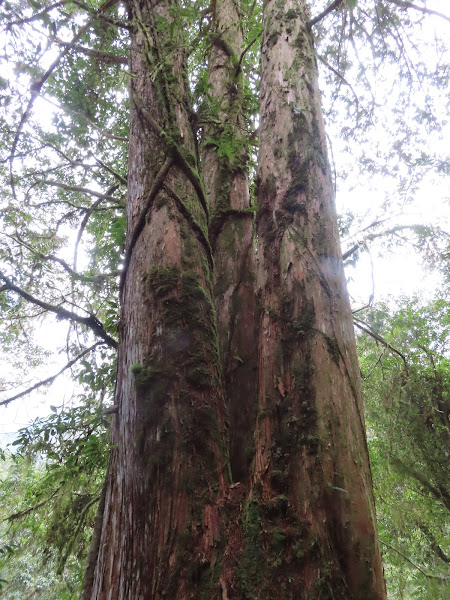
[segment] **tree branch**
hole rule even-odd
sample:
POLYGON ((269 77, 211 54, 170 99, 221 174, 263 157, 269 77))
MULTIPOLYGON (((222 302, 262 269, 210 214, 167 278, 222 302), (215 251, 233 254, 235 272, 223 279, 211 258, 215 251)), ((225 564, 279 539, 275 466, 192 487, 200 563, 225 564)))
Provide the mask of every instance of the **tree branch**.
POLYGON ((416 5, 411 2, 403 0, 387 0, 390 2, 401 8, 407 9, 411 8, 420 12, 424 14, 434 15, 444 19, 450 22, 450 17, 445 15, 441 13, 428 8, 416 5))
POLYGON ((153 182, 144 205, 139 216, 132 232, 130 238, 123 262, 123 268, 120 279, 119 290, 120 294, 122 294, 126 276, 134 247, 145 226, 148 213, 156 196, 161 189, 168 172, 174 163, 174 156, 170 154, 166 157, 165 161, 159 170, 153 182))
MULTIPOLYGON (((19 244, 41 259, 42 260, 55 262, 61 265, 65 271, 75 279, 89 283, 98 283, 103 281, 109 277, 116 277, 119 275, 119 271, 98 275, 90 276, 79 273, 62 259, 52 254, 45 255, 35 249, 23 240, 16 231, 16 235, 12 236, 8 234, 3 234, 19 244)), ((99 200, 92 206, 95 206, 101 201, 99 200)), ((90 216, 91 212, 88 213, 90 216)))
POLYGON ((68 47, 78 52, 80 52, 86 55, 111 64, 125 65, 126 67, 128 64, 128 58, 119 56, 105 52, 103 52, 84 47, 78 44, 70 42, 65 42, 59 38, 55 38, 56 43, 64 47, 68 48, 68 47))
POLYGON ((93 196, 101 200, 108 200, 115 203, 119 203, 122 201, 108 194, 103 194, 94 190, 80 186, 74 186, 53 180, 40 180, 35 183, 42 184, 60 188, 69 191, 78 192, 88 194, 93 196))
POLYGON ((5 27, 6 30, 10 30, 14 26, 18 26, 38 20, 43 16, 47 14, 53 10, 67 4, 67 0, 62 0, 62 1, 52 4, 39 12, 29 17, 24 17, 11 22, 7 23, 5 27))
POLYGON ((404 364, 406 374, 408 375, 409 371, 407 361, 405 356, 382 337, 369 329, 369 328, 362 325, 363 322, 353 316, 354 325, 367 334, 372 337, 387 348, 398 355, 402 360, 404 364))
MULTIPOLYGON (((209 220, 208 202, 207 204, 206 194, 199 177, 188 163, 186 159, 178 145, 172 142, 168 147, 168 151, 173 152, 174 158, 179 162, 179 167, 186 176, 194 188, 196 192, 201 205, 205 213, 207 221, 209 220)), ((166 137, 166 133, 145 108, 137 96, 132 89, 131 97, 139 113, 150 126, 159 136, 166 137)))
POLYGON ((441 486, 437 487, 431 483, 422 473, 411 468, 400 459, 396 457, 391 457, 391 461, 396 465, 399 470, 413 478, 425 488, 429 492, 450 511, 450 495, 448 491, 441 486))
POLYGON ((7 405, 11 402, 19 398, 29 394, 40 387, 52 384, 55 379, 65 371, 70 368, 87 354, 97 347, 104 344, 104 342, 98 342, 86 349, 65 365, 62 369, 52 376, 49 377, 44 380, 38 382, 32 386, 21 392, 5 400, 0 401, 0 406, 7 405))
POLYGON ((213 256, 213 252, 209 241, 204 232, 182 200, 180 196, 170 187, 166 184, 163 184, 163 187, 172 198, 181 214, 185 217, 197 238, 203 246, 206 252, 209 266, 213 270, 214 261, 213 256))
POLYGON ((13 291, 29 302, 57 315, 58 319, 76 322, 90 329, 110 347, 117 349, 118 344, 105 330, 102 324, 98 321, 94 315, 89 313, 89 317, 83 317, 67 309, 49 304, 34 297, 11 282, 11 281, 5 274, 0 271, 0 277, 5 283, 2 289, 7 289, 13 291))
MULTIPOLYGON (((357 95, 354 89, 351 84, 347 81, 343 75, 342 75, 333 67, 321 56, 316 54, 317 58, 333 73, 347 86, 348 86, 352 93, 355 99, 356 105, 356 126, 358 126, 359 118, 359 100, 357 95)), ((364 112, 367 112, 366 109, 363 108, 364 112)))
POLYGON ((62 487, 62 484, 58 489, 51 494, 51 496, 43 500, 29 508, 23 510, 8 516, 4 520, 8 522, 12 522, 13 521, 21 518, 45 505, 48 502, 57 494, 62 487))
MULTIPOLYGON (((378 233, 370 234, 363 238, 360 242, 356 242, 353 246, 343 253, 343 260, 345 261, 361 247, 369 242, 381 237, 389 235, 395 235, 398 231, 409 230, 416 231, 418 225, 399 225, 378 233)), ((378 226, 382 221, 378 222, 376 221, 367 227, 362 231, 364 231, 372 227, 378 226)), ((425 225, 423 229, 428 229, 425 225)))
POLYGON ((449 579, 446 577, 439 576, 426 573, 423 569, 414 563, 406 556, 403 553, 384 541, 380 540, 381 543, 391 550, 395 552, 421 573, 427 578, 436 579, 445 581, 449 579))
POLYGON ((337 8, 342 4, 343 0, 335 0, 318 15, 309 21, 306 25, 307 29, 310 30, 315 25, 328 15, 330 13, 337 8))
MULTIPOLYGON (((15 190, 15 186, 13 174, 13 164, 19 139, 23 129, 30 116, 35 100, 40 93, 43 86, 63 59, 70 51, 70 46, 59 53, 59 54, 48 68, 44 74, 39 80, 32 83, 30 87, 31 95, 26 108, 22 115, 16 132, 13 141, 11 151, 9 158, 10 166, 10 183, 12 191, 14 197, 16 197, 15 190)), ((118 0, 106 0, 94 14, 92 18, 85 23, 72 38, 71 43, 76 44, 90 27, 94 19, 107 9, 116 4, 118 0)))
POLYGON ((56 108, 61 110, 69 114, 73 114, 82 118, 102 136, 117 141, 128 142, 128 138, 127 138, 113 134, 103 129, 91 120, 83 113, 79 111, 76 111, 67 107, 54 102, 42 94, 38 93, 39 97, 56 108))

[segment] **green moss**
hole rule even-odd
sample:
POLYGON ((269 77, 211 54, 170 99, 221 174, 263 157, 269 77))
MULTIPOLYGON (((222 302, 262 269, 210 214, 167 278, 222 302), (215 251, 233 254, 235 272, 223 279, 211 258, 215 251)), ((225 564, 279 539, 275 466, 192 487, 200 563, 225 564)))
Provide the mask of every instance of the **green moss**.
POLYGON ((339 366, 340 364, 340 352, 338 344, 336 340, 327 336, 325 336, 326 344, 327 342, 328 351, 336 365, 339 366))
POLYGON ((299 15, 298 16, 298 11, 295 9, 289 9, 285 14, 285 19, 288 20, 292 20, 296 19, 299 15))
POLYGON ((299 202, 299 198, 300 194, 306 192, 307 181, 302 180, 296 182, 290 186, 283 198, 281 206, 284 210, 292 215, 296 213, 302 214, 306 214, 306 210, 305 205, 299 202))
POLYGON ((269 174, 263 183, 258 184, 258 196, 264 199, 269 199, 275 197, 277 192, 276 180, 273 174, 269 174))
POLYGON ((154 268, 148 273, 147 280, 149 288, 154 292, 156 296, 161 297, 167 296, 168 294, 172 292, 177 285, 180 277, 180 272, 178 266, 170 266, 166 267, 158 267, 154 268))
POLYGON ((186 379, 192 385, 197 388, 202 388, 211 387, 212 383, 213 383, 210 369, 206 366, 197 366, 188 372, 186 379))
POLYGON ((244 544, 243 562, 240 566, 239 573, 242 588, 249 598, 257 598, 261 579, 261 571, 263 563, 261 519, 259 502, 254 499, 247 502, 244 508, 243 522, 244 544))

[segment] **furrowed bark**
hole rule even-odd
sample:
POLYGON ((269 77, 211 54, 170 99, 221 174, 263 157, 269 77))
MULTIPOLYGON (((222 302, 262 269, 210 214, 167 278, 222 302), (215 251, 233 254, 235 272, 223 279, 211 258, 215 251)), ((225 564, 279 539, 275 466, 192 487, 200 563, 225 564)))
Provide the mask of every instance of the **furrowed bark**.
POLYGON ((214 122, 204 126, 203 183, 199 175, 194 136, 190 126, 183 24, 172 0, 131 0, 132 30, 131 57, 131 92, 132 104, 128 188, 128 242, 123 281, 116 403, 112 438, 113 446, 98 555, 90 595, 91 600, 273 600, 385 600, 385 594, 376 529, 353 329, 342 264, 309 21, 305 0, 272 0, 265 2, 262 59, 259 173, 258 177, 257 270, 255 275, 246 163, 240 64, 242 41, 236 2, 229 0, 214 1, 209 78, 216 113, 214 122))
POLYGON ((258 185, 258 263, 257 281, 259 309, 258 377, 259 389, 252 490, 248 503, 249 533, 246 539, 247 552, 257 552, 261 563, 248 581, 253 597, 269 597, 268 590, 277 598, 319 598, 380 600, 386 597, 376 527, 352 318, 344 278, 320 100, 312 38, 307 25, 310 17, 305 0, 280 2, 271 0, 265 3, 260 92, 260 143, 258 185))
POLYGON ((210 37, 211 46, 208 63, 208 79, 212 101, 207 110, 211 115, 211 122, 203 127, 203 171, 211 214, 210 235, 213 246, 215 263, 215 285, 214 292, 218 323, 219 342, 226 389, 230 438, 230 459, 233 481, 247 481, 251 457, 252 423, 256 387, 255 368, 255 266, 253 232, 253 213, 250 206, 248 175, 249 148, 244 115, 244 88, 243 75, 239 62, 243 41, 238 3, 234 0, 217 0, 212 7, 212 31, 210 37), (229 154, 222 152, 225 145, 229 154))
POLYGON ((217 583, 213 568, 217 560, 219 533, 217 500, 227 481, 222 385, 209 256, 197 232, 206 231, 207 221, 198 173, 193 132, 189 124, 185 47, 182 21, 177 21, 175 2, 132 0, 129 4, 132 17, 131 64, 131 96, 134 106, 131 115, 127 211, 128 260, 126 277, 122 283, 122 306, 116 399, 118 414, 114 416, 112 439, 113 446, 97 562, 89 598, 99 600, 123 600, 210 597, 209 588, 217 583), (154 182, 164 173, 164 181, 154 193, 154 182), (143 225, 143 210, 149 211, 143 225), (167 157, 173 157, 167 170, 167 157))

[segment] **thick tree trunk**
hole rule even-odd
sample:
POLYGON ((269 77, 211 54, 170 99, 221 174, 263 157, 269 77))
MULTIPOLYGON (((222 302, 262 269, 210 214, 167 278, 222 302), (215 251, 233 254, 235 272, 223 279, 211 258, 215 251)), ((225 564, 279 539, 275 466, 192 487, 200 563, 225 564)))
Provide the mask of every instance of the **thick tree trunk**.
MULTIPOLYGON (((258 365, 259 399, 253 481, 252 510, 258 518, 260 537, 273 547, 266 561, 273 564, 275 547, 279 552, 279 569, 274 568, 270 585, 275 581, 289 589, 297 589, 294 598, 332 598, 379 599, 384 597, 385 589, 378 544, 352 320, 343 271, 317 79, 317 72, 311 35, 306 26, 309 16, 305 0, 280 2, 270 0, 265 4, 261 70, 258 240, 258 276, 259 324, 258 365), (271 502, 275 508, 269 514, 266 509, 271 502), (290 565, 288 582, 286 578, 286 563, 290 565)), ((254 581, 253 589, 256 598, 261 581, 254 581)))
POLYGON ((247 174, 248 170, 249 152, 244 113, 244 80, 240 62, 243 45, 241 17, 234 0, 217 0, 212 6, 212 29, 208 68, 211 100, 204 108, 209 118, 203 129, 203 169, 208 199, 211 211, 210 237, 215 259, 215 303, 217 314, 219 341, 227 401, 230 432, 230 461, 233 481, 247 481, 251 459, 254 407, 256 394, 255 299, 254 212, 251 207, 247 174))
POLYGON ((217 498, 227 479, 222 387, 211 275, 212 255, 206 233, 208 218, 203 188, 198 173, 193 132, 189 123, 184 43, 182 23, 176 21, 172 2, 152 2, 130 1, 133 20, 131 51, 131 99, 134 106, 131 116, 127 209, 128 217, 126 272, 122 287, 122 310, 116 400, 119 408, 113 426, 111 463, 98 556, 90 598, 126 600, 194 597, 192 589, 197 588, 213 558, 215 538, 218 534, 217 498))
POLYGON ((94 572, 86 574, 85 600, 242 600, 246 599, 315 600, 384 600, 385 592, 377 539, 351 315, 343 275, 311 37, 305 25, 308 17, 304 0, 265 3, 262 60, 257 246, 258 266, 254 274, 254 243, 246 171, 245 138, 238 133, 244 126, 239 62, 242 40, 235 0, 217 0, 213 4, 212 46, 209 62, 211 91, 216 109, 216 123, 204 128, 203 187, 190 119, 182 22, 172 0, 130 0, 133 27, 131 50, 131 115, 127 249, 124 269, 116 404, 120 407, 113 424, 111 463, 105 493, 104 511, 94 572), (218 150, 231 139, 233 148, 224 154, 218 150))

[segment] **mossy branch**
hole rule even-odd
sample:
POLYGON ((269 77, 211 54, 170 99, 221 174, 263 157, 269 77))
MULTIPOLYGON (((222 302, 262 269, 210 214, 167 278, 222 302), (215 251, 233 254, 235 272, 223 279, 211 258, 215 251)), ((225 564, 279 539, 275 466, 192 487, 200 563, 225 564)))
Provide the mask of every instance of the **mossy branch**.
POLYGON ((213 252, 208 239, 205 233, 181 198, 172 188, 165 184, 163 186, 175 202, 176 205, 181 214, 185 217, 197 238, 204 247, 210 269, 213 270, 214 265, 213 252))
POLYGON ((174 140, 171 136, 167 134, 164 130, 144 107, 136 94, 132 91, 132 99, 139 113, 147 123, 160 137, 165 139, 167 144, 167 151, 171 151, 177 162, 179 167, 189 180, 198 196, 200 203, 205 213, 207 220, 209 220, 209 212, 206 194, 199 176, 189 163, 184 154, 183 150, 174 140))
POLYGON ((145 226, 147 217, 156 196, 161 189, 168 172, 174 163, 174 158, 171 152, 166 158, 165 161, 156 176, 153 182, 144 205, 138 218, 129 240, 123 264, 123 269, 121 275, 119 287, 120 294, 122 294, 126 276, 134 247, 142 232, 145 226))
POLYGON ((32 506, 10 515, 4 519, 4 521, 11 522, 22 518, 28 515, 28 514, 37 510, 46 504, 57 495, 64 485, 62 483, 51 495, 43 500, 32 506))

